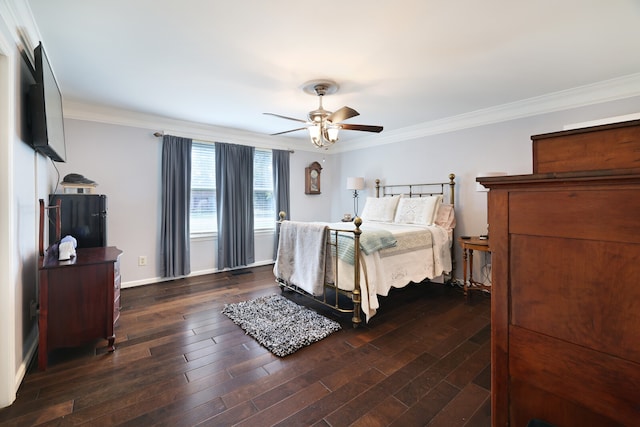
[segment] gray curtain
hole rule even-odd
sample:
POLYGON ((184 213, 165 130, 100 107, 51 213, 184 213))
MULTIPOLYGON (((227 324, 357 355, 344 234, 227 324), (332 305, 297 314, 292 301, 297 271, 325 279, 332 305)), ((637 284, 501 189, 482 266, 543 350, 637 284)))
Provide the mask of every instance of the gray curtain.
POLYGON ((192 140, 169 135, 163 136, 162 157, 161 234, 160 238, 161 252, 161 277, 178 277, 188 275, 190 271, 190 229, 189 220, 191 173, 191 152, 192 140))
POLYGON ((255 150, 253 147, 222 143, 216 143, 216 192, 218 235, 218 269, 231 268, 255 263, 254 236, 253 183, 253 159, 255 150))
MULTIPOLYGON (((272 150, 272 165, 274 192, 276 219, 278 220, 280 211, 286 212, 288 218, 290 218, 290 152, 287 150, 272 150)), ((273 259, 276 259, 279 236, 279 231, 280 227, 277 224, 275 228, 273 259)))

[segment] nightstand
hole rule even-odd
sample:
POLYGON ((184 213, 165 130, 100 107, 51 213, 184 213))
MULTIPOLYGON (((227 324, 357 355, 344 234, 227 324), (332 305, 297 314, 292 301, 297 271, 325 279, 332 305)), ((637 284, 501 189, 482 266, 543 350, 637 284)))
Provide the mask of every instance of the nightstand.
POLYGON ((486 239, 482 239, 478 236, 472 236, 463 240, 461 236, 458 241, 463 251, 463 286, 465 299, 469 301, 469 291, 474 290, 482 290, 490 292, 492 287, 476 281, 473 278, 473 251, 491 252, 488 238, 486 239), (467 281, 467 272, 469 272, 469 278, 467 281))

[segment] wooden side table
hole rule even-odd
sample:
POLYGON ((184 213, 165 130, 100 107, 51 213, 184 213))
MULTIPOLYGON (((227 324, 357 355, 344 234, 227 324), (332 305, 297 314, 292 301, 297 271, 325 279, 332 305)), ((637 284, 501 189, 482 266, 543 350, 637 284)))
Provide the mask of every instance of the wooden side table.
POLYGON ((458 241, 463 251, 463 286, 465 299, 469 301, 469 291, 474 290, 482 290, 491 291, 491 286, 488 286, 473 279, 473 251, 491 252, 488 239, 482 239, 478 236, 472 236, 468 239, 458 238, 458 241), (469 278, 467 281, 467 271, 469 271, 469 278))

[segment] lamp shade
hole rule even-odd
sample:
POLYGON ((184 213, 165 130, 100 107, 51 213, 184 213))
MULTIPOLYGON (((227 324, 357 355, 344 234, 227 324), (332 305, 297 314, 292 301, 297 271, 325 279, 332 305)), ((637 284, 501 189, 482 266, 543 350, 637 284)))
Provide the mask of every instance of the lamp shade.
POLYGON ((364 189, 365 185, 363 177, 348 177, 347 180, 347 184, 346 189, 351 190, 360 190, 364 189))

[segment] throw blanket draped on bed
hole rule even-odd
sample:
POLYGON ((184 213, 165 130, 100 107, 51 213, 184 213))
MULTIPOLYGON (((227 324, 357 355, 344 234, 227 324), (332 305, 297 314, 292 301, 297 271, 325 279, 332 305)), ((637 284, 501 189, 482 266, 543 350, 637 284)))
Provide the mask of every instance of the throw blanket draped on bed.
MULTIPOLYGON (((360 247, 367 256, 379 250, 395 246, 397 241, 391 232, 386 230, 368 230, 360 235, 360 247)), ((351 265, 354 265, 354 234, 350 232, 338 233, 337 252, 339 258, 351 265)))
POLYGON ((333 263, 327 258, 329 252, 328 228, 326 224, 298 222, 294 221, 285 221, 281 223, 277 258, 274 267, 275 276, 316 296, 322 294, 325 276, 333 278, 333 263))

